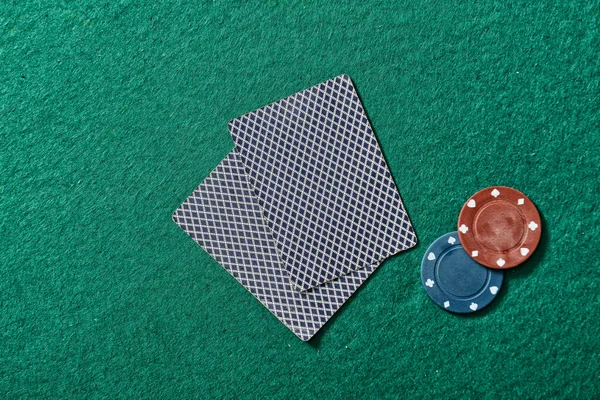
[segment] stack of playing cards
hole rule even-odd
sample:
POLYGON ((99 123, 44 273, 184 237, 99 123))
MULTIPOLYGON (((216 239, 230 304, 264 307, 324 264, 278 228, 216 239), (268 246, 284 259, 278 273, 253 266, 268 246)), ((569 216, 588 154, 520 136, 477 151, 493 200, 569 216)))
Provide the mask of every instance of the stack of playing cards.
POLYGON ((396 187, 351 80, 348 76, 342 75, 230 121, 229 130, 236 146, 174 213, 173 220, 281 321, 302 340, 309 340, 371 274, 386 257, 415 246, 417 239, 396 187))

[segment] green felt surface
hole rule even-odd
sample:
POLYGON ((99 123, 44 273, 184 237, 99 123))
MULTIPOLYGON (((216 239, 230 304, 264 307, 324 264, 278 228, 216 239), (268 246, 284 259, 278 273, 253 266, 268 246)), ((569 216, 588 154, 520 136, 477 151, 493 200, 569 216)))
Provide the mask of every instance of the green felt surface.
POLYGON ((0 391, 3 398, 45 397, 264 398, 396 398, 597 398, 600 394, 600 287, 598 275, 600 126, 600 3, 596 1, 440 1, 288 2, 271 0, 248 5, 220 1, 110 2, 1 2, 0 13, 0 391), (416 248, 389 259, 311 342, 303 344, 171 221, 171 213, 234 146, 226 128, 230 119, 342 73, 352 76, 421 241, 416 248), (529 262, 509 272, 499 299, 484 311, 466 317, 448 314, 429 301, 419 282, 420 259, 429 242, 454 228, 460 208, 469 195, 484 187, 503 184, 522 190, 536 203, 544 219, 542 244, 529 262))

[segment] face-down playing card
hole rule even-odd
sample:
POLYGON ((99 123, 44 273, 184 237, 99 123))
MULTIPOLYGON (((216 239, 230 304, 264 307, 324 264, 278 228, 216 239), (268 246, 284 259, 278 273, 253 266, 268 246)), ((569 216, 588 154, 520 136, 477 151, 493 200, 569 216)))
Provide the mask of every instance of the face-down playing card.
POLYGON ((360 101, 349 76, 341 75, 229 122, 229 129, 245 171, 276 242, 284 267, 299 290, 306 290, 369 265, 375 264, 396 253, 414 246, 417 239, 394 182, 360 101))
POLYGON ((174 221, 297 336, 302 340, 309 340, 327 321, 370 275, 376 269, 377 265, 368 266, 305 292, 299 292, 293 288, 288 275, 281 264, 272 234, 266 225, 265 221, 252 189, 248 185, 243 167, 237 156, 233 150, 211 173, 173 214, 174 221))

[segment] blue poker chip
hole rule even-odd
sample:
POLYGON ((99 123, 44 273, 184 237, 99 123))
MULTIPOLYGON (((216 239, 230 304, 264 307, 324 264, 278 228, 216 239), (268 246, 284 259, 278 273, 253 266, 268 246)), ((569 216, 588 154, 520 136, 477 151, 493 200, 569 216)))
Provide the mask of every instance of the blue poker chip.
POLYGON ((444 310, 456 313, 472 313, 485 307, 494 300, 502 285, 505 271, 487 268, 476 262, 465 251, 459 240, 458 232, 451 232, 440 237, 429 246, 423 258, 421 268, 421 276, 423 287, 431 299, 444 310))

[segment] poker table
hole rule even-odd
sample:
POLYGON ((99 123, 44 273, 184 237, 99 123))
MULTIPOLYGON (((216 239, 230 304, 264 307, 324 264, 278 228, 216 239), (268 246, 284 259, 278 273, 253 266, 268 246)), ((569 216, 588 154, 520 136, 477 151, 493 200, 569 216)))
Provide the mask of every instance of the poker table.
POLYGON ((0 392, 4 398, 594 398, 600 396, 600 286, 598 275, 600 128, 599 3, 586 1, 529 2, 519 1, 294 2, 271 0, 253 4, 171 1, 141 5, 136 2, 8 2, 0 5, 0 116, 0 392), (226 126, 229 120, 340 74, 349 74, 356 87, 420 241, 417 247, 389 258, 310 342, 299 340, 170 219, 173 212, 234 146, 226 126), (503 289, 491 306, 470 315, 449 314, 429 300, 420 281, 420 264, 428 245, 441 235, 456 230, 459 211, 470 195, 493 184, 513 187, 527 194, 540 211, 543 233, 539 247, 526 263, 506 271, 503 289))

